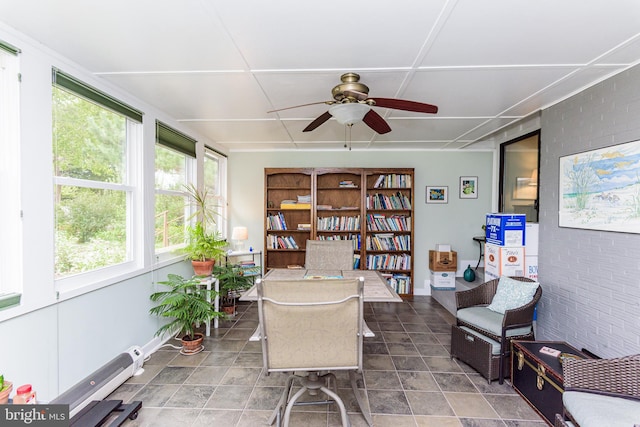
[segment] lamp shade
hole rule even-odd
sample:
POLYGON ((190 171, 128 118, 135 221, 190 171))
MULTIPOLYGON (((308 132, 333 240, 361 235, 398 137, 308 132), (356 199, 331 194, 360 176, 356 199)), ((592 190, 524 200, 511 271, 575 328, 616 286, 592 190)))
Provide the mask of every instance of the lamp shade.
POLYGON ((367 104, 353 103, 335 104, 329 108, 329 113, 341 124, 351 125, 355 123, 361 122, 366 114, 371 109, 367 104))
POLYGON ((248 238, 248 231, 247 227, 234 227, 232 233, 232 239, 235 240, 247 240, 248 238))

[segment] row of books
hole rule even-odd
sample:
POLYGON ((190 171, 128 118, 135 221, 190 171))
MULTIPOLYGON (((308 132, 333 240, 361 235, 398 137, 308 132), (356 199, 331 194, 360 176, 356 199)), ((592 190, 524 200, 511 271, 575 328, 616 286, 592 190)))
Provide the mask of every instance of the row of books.
POLYGON ((344 180, 339 182, 339 187, 344 188, 357 188, 357 185, 351 180, 344 180))
POLYGON ((411 188, 412 185, 411 180, 411 175, 405 174, 390 174, 388 175, 380 175, 373 185, 373 188, 411 188))
POLYGON ((393 215, 388 217, 383 214, 367 214, 367 226, 370 231, 411 231, 411 216, 393 215))
POLYGON ((367 194, 366 199, 366 207, 370 209, 411 209, 411 202, 410 198, 401 192, 398 192, 393 195, 388 195, 376 193, 375 195, 367 194))
POLYGON ((386 280, 389 285, 399 294, 405 294, 410 293, 411 289, 411 281, 409 276, 404 274, 383 274, 383 276, 386 280))
POLYGON ((287 230, 286 220, 281 211, 276 214, 269 214, 267 217, 267 230, 287 230))
POLYGON ((379 234, 371 236, 367 236, 366 243, 367 250, 410 250, 410 235, 379 234))
POLYGON ((411 256, 407 254, 378 254, 376 255, 367 255, 366 262, 367 269, 378 270, 409 270, 410 268, 411 256))
POLYGON ((295 240, 292 236, 287 236, 267 235, 267 247, 270 249, 299 249, 299 247, 295 240))
POLYGON ((337 216, 321 217, 317 219, 317 230, 322 231, 355 231, 360 230, 360 216, 358 215, 356 216, 337 216))
POLYGON ((335 235, 327 235, 323 234, 318 236, 318 240, 351 240, 354 246, 354 250, 359 250, 361 247, 361 238, 360 234, 335 235))

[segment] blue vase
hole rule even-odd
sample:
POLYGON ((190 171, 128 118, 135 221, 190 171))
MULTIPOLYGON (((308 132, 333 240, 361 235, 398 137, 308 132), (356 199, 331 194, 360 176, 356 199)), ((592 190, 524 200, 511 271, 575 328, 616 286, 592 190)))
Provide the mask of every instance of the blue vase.
POLYGON ((473 282, 475 279, 475 273, 471 266, 469 265, 467 269, 465 271, 463 276, 465 281, 469 282, 473 282))

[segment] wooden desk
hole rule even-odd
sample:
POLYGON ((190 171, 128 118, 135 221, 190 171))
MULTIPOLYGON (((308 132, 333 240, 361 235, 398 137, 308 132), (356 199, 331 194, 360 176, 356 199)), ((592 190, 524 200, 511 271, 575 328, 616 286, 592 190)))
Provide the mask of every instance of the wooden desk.
MULTIPOLYGON (((353 278, 364 277, 364 302, 403 302, 399 296, 386 282, 379 272, 370 270, 316 270, 294 269, 271 269, 264 277, 265 280, 271 279, 276 280, 298 280, 303 279, 307 276, 322 276, 326 277, 341 276, 344 278, 353 278)), ((240 297, 240 301, 257 301, 257 290, 255 285, 249 289, 240 297)), ((308 279, 311 280, 322 280, 320 279, 308 279)))

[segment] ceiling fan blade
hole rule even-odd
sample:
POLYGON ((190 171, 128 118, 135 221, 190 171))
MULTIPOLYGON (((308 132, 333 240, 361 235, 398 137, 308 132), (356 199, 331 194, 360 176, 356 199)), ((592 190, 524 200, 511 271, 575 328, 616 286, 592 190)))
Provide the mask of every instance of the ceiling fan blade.
POLYGON ((327 121, 333 116, 327 111, 321 115, 309 124, 303 131, 303 132, 307 132, 312 131, 327 121))
POLYGON ((375 101, 375 106, 401 110, 417 112, 424 113, 432 113, 434 114, 438 112, 438 107, 434 105, 412 101, 398 99, 388 98, 368 98, 375 101))
POLYGON ((319 101, 321 102, 316 102, 288 107, 267 111, 267 113, 270 113, 282 111, 301 107, 313 105, 324 104, 330 105, 335 103, 335 101, 319 101))
POLYGON ((379 134, 385 134, 391 131, 390 127, 387 123, 378 113, 371 109, 366 113, 363 119, 364 123, 368 125, 368 126, 379 134))

